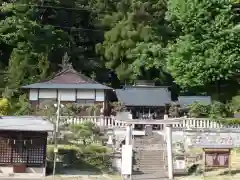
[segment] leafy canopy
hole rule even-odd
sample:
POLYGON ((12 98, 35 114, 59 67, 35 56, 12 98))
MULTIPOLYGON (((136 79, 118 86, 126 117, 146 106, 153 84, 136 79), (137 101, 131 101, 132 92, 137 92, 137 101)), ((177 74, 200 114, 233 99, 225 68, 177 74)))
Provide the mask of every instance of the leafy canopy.
POLYGON ((234 19, 235 15, 231 8, 231 2, 227 0, 210 1, 206 0, 201 1, 195 0, 185 0, 181 1, 175 0, 171 0, 168 4, 168 18, 170 21, 172 28, 176 30, 181 29, 179 35, 176 40, 169 45, 168 50, 169 52, 167 58, 167 68, 176 81, 181 87, 186 88, 204 86, 220 81, 224 81, 234 79, 239 74, 240 60, 240 54, 239 50, 240 46, 240 34, 234 31, 235 24, 234 19))

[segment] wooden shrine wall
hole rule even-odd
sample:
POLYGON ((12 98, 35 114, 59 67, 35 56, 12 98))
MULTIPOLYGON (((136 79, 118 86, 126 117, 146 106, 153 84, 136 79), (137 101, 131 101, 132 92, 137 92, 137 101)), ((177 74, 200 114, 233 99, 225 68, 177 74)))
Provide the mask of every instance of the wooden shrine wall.
POLYGON ((45 165, 46 154, 47 134, 48 133, 34 132, 27 132, 1 131, 0 134, 0 165, 6 165, 17 164, 22 163, 27 165, 28 166, 34 166, 41 167, 45 165))

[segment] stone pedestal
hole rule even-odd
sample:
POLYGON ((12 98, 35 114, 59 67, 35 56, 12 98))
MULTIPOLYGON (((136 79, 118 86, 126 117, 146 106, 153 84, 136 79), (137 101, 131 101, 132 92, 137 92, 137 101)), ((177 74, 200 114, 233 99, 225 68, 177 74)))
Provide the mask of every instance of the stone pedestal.
POLYGON ((168 176, 170 180, 174 179, 173 178, 173 163, 172 148, 172 126, 171 124, 167 124, 166 127, 166 133, 167 147, 167 151, 168 167, 168 176))

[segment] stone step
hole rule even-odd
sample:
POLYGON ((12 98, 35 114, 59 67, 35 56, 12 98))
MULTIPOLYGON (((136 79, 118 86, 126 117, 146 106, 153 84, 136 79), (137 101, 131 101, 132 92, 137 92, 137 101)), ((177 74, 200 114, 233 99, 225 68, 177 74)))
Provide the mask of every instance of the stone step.
POLYGON ((142 166, 139 165, 133 169, 140 170, 158 170, 156 171, 163 169, 164 169, 166 168, 162 165, 161 165, 154 167, 150 167, 142 166))
POLYGON ((143 161, 141 162, 136 162, 135 165, 149 165, 153 166, 157 165, 161 165, 165 164, 165 162, 161 162, 157 163, 159 162, 154 162, 150 163, 149 161, 143 161))
POLYGON ((141 158, 144 159, 142 158, 151 159, 162 159, 165 157, 160 155, 158 156, 144 155, 135 155, 135 159, 139 158, 137 159, 141 158))
POLYGON ((156 174, 163 175, 168 171, 164 170, 158 170, 160 169, 156 170, 158 169, 152 170, 146 170, 140 169, 142 170, 134 171, 133 170, 132 174, 138 174, 142 173, 143 175, 143 173, 148 174, 153 173, 151 174, 156 174))
POLYGON ((162 176, 163 173, 163 175, 167 172, 165 171, 155 169, 153 170, 140 170, 133 173, 134 174, 136 174, 136 172, 139 172, 140 175, 140 173, 145 174, 151 174, 156 173, 162 176))
POLYGON ((135 155, 140 155, 153 156, 151 157, 156 156, 164 156, 165 152, 152 153, 150 152, 143 152, 141 153, 135 153, 135 155))
POLYGON ((152 155, 154 154, 146 154, 140 153, 142 154, 138 153, 140 154, 135 154, 134 156, 140 157, 144 157, 142 156, 151 158, 156 157, 163 157, 166 155, 161 154, 163 153, 157 154, 152 155))
POLYGON ((161 166, 164 166, 166 164, 164 163, 151 163, 153 164, 145 163, 137 163, 133 164, 136 166, 140 166, 143 167, 148 166, 152 168, 158 167, 157 168, 161 166))
POLYGON ((157 161, 164 161, 165 158, 163 157, 159 157, 151 158, 153 157, 148 157, 144 156, 146 157, 134 157, 135 160, 144 160, 157 161))
POLYGON ((150 162, 148 163, 154 162, 152 163, 157 162, 164 162, 166 161, 162 158, 157 158, 153 159, 149 158, 135 158, 134 161, 139 162, 150 162))
POLYGON ((166 162, 161 159, 160 161, 160 159, 158 160, 154 159, 156 160, 152 159, 137 159, 134 161, 139 162, 146 162, 151 164, 154 163, 162 163, 166 162))
POLYGON ((138 164, 134 164, 133 167, 134 168, 139 168, 137 169, 141 168, 154 169, 165 169, 166 167, 166 165, 164 164, 157 164, 149 166, 149 165, 138 164))

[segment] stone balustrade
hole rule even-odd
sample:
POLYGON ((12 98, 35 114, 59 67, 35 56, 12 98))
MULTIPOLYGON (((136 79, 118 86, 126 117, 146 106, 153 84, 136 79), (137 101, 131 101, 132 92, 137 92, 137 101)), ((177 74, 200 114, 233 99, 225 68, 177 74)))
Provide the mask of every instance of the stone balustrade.
MULTIPOLYGON (((94 123, 100 126, 103 126, 109 128, 122 128, 126 127, 127 124, 123 123, 125 122, 118 121, 112 116, 113 117, 107 116, 83 116, 79 117, 61 117, 61 121, 59 122, 70 124, 77 124, 89 121, 94 123)), ((190 129, 188 128, 195 129, 216 129, 223 128, 236 129, 240 129, 240 125, 235 125, 233 126, 220 124, 209 119, 197 118, 183 118, 182 123, 180 124, 176 124, 178 123, 172 125, 173 129, 177 130, 190 129)), ((159 124, 159 128, 158 128, 160 131, 164 129, 164 125, 163 124, 159 124)), ((141 122, 141 119, 138 120, 141 122)), ((146 121, 145 118, 144 121, 146 121)))

